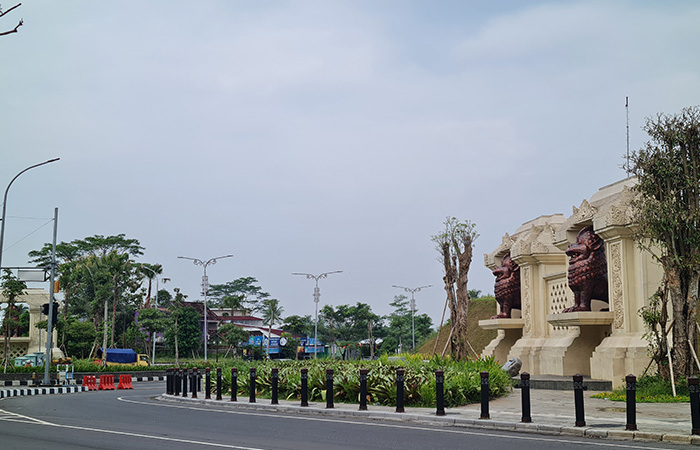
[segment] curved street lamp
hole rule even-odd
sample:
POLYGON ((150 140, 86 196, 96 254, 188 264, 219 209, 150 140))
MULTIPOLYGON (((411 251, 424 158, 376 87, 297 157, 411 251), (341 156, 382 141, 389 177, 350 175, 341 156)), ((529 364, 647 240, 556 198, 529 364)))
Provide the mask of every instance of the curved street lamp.
POLYGON ((194 264, 203 266, 202 289, 204 300, 204 331, 203 335, 204 341, 204 360, 207 361, 208 337, 208 329, 207 306, 207 296, 209 284, 206 272, 207 266, 216 264, 216 260, 233 257, 235 255, 225 255, 204 261, 196 258, 178 256, 179 259, 185 259, 193 261, 194 264))
POLYGON ((323 278, 327 278, 328 275, 338 273, 342 273, 342 271, 331 271, 333 272, 328 272, 317 275, 306 273, 292 273, 292 275, 300 275, 304 276, 308 279, 314 279, 316 284, 314 290, 313 298, 315 303, 315 316, 314 339, 314 359, 318 358, 317 357, 317 336, 318 314, 318 304, 320 301, 320 290, 318 286, 318 281, 323 278))
POLYGON ((411 293, 410 307, 412 318, 412 348, 415 349, 415 322, 414 318, 415 312, 415 303, 414 294, 421 291, 423 289, 428 288, 433 286, 431 285, 422 286, 414 288, 409 288, 401 286, 396 285, 392 285, 392 287, 403 289, 407 292, 411 293))
POLYGON ((10 188, 14 181, 21 175, 31 169, 50 163, 60 160, 60 158, 55 158, 50 160, 31 166, 25 169, 20 172, 11 180, 6 189, 4 195, 2 213, 1 223, 0 228, 0 271, 2 268, 2 261, 4 240, 4 236, 6 217, 6 210, 7 196, 10 188))

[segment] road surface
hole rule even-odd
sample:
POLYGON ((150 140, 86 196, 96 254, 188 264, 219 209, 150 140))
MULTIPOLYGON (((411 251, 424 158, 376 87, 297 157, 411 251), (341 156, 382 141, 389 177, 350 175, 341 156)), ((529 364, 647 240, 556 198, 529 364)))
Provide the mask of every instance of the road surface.
POLYGON ((666 443, 621 441, 489 431, 474 429, 425 425, 396 421, 377 421, 276 413, 227 408, 223 405, 214 407, 158 401, 154 398, 163 392, 165 382, 152 383, 135 383, 135 390, 101 391, 73 394, 17 397, 0 400, 0 449, 5 450, 38 449, 166 449, 312 450, 345 449, 392 450, 424 449, 429 450, 482 449, 506 450, 617 449, 684 449, 692 446, 666 443))

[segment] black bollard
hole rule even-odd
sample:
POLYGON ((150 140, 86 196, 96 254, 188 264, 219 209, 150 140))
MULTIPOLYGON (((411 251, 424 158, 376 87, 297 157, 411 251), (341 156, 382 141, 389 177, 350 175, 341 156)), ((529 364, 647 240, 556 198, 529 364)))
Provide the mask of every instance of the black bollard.
POLYGON ((197 367, 196 369, 195 367, 192 372, 192 376, 190 384, 190 386, 192 393, 191 397, 194 398, 198 398, 197 395, 198 390, 199 386, 198 380, 199 376, 197 367))
POLYGON ((405 412, 404 407, 404 375, 405 371, 401 368, 397 368, 396 373, 396 412, 401 413, 405 412))
POLYGON ((630 373, 626 378, 626 415, 627 419, 626 430, 629 431, 636 431, 638 430, 636 422, 636 377, 630 373))
POLYGON ((188 377, 187 369, 183 369, 182 372, 182 395, 183 397, 187 397, 187 393, 188 377))
POLYGON ((480 374, 481 380, 481 412, 480 419, 490 419, 489 408, 489 372, 483 370, 480 374))
POLYGON ((219 366, 217 369, 217 386, 216 388, 217 392, 216 396, 216 400, 222 400, 222 370, 219 366))
POLYGON ((521 422, 526 423, 532 423, 531 414, 530 389, 530 374, 524 371, 521 375, 521 381, 520 385, 521 391, 522 411, 522 415, 521 422))
POLYGON ((309 407, 308 400, 308 368, 301 368, 301 405, 299 406, 305 407, 309 407))
POLYGON ((360 369, 360 400, 359 398, 360 403, 359 410, 363 411, 367 411, 367 381, 368 369, 360 369))
POLYGON ((327 404, 325 408, 330 409, 334 408, 334 404, 333 381, 333 373, 334 373, 333 369, 326 369, 326 402, 327 404))
POLYGON ((174 369, 174 377, 173 381, 174 395, 177 396, 180 394, 181 383, 180 378, 180 369, 175 368, 177 369, 174 369))
POLYGON ((577 374, 573 376, 574 397, 575 403, 575 414, 576 418, 575 427, 582 427, 586 426, 584 408, 584 399, 583 392, 584 388, 583 383, 583 375, 577 374))
POLYGON ((445 416, 444 399, 444 370, 435 370, 436 384, 436 399, 437 409, 436 416, 445 416))
POLYGON ((205 381, 205 399, 211 399, 211 381, 210 368, 206 366, 205 375, 205 381))
POLYGON ((271 378, 271 388, 272 390, 271 397, 272 395, 271 404, 278 404, 278 368, 272 368, 271 378))
POLYGON ((698 378, 693 376, 688 378, 688 384, 691 410, 692 430, 693 435, 700 435, 700 386, 698 378))
POLYGON ((172 383, 172 370, 173 369, 170 368, 166 369, 166 392, 167 396, 172 394, 172 387, 171 389, 172 383))
POLYGON ((249 384, 250 388, 249 393, 249 403, 255 403, 256 401, 256 368, 252 367, 250 369, 250 379, 249 384))
POLYGON ((237 397, 238 377, 238 370, 236 367, 232 367, 231 370, 231 400, 229 401, 237 401, 237 397))

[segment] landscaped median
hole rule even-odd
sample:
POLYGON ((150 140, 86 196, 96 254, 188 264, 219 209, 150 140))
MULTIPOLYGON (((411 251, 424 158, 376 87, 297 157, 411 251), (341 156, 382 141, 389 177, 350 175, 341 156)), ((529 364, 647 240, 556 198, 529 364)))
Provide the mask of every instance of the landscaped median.
MULTIPOLYGON (((324 359, 299 361, 249 361, 238 360, 230 364, 222 365, 222 390, 230 396, 231 380, 231 368, 237 368, 237 395, 248 395, 250 390, 250 368, 256 368, 256 397, 272 398, 272 369, 277 367, 278 393, 280 399, 296 400, 301 398, 301 368, 308 369, 308 401, 326 401, 327 384, 326 369, 333 369, 333 400, 343 403, 360 403, 360 369, 367 369, 367 403, 391 406, 396 405, 396 372, 398 368, 404 369, 404 405, 409 406, 434 407, 436 403, 436 387, 435 370, 444 370, 444 406, 451 407, 479 402, 481 394, 481 371, 489 372, 489 392, 491 399, 505 395, 511 390, 512 382, 507 373, 492 359, 457 361, 447 358, 435 358, 425 361, 423 354, 392 359, 385 357, 372 361, 337 361, 324 359)), ((200 373, 204 373, 206 362, 198 366, 200 373)), ((215 377, 216 367, 212 367, 212 377, 215 377)))

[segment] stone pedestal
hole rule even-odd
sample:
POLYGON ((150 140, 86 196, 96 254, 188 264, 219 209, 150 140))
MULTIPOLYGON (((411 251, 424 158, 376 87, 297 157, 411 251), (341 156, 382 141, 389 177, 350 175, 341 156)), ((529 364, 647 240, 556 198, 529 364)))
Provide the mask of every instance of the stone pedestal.
POLYGON ((492 357, 502 365, 509 360, 509 353, 516 341, 522 337, 522 331, 524 324, 524 319, 499 319, 479 320, 479 327, 489 330, 497 330, 498 334, 496 338, 491 341, 483 350, 483 356, 492 357))
POLYGON ((569 313, 551 314, 547 316, 547 322, 556 327, 567 327, 566 331, 560 334, 555 333, 547 339, 540 352, 540 373, 547 374, 567 376, 579 373, 586 376, 591 376, 591 366, 590 359, 595 349, 610 332, 610 325, 614 319, 611 312, 571 312, 569 313))
MULTIPOLYGON (((634 228, 632 205, 635 193, 630 189, 636 182, 633 177, 601 188, 588 200, 584 200, 568 219, 559 214, 540 217, 524 224, 511 236, 506 233, 501 244, 492 253, 484 255, 485 265, 493 270, 507 252, 520 267, 522 315, 523 319, 522 337, 512 344, 506 358, 518 357, 523 363, 522 370, 534 374, 572 375, 577 373, 612 382, 614 387, 623 385, 626 374, 641 375, 649 362, 644 325, 638 313, 659 286, 663 272, 649 252, 641 249, 633 240, 634 228), (608 302, 591 302, 592 311, 565 313, 561 312, 574 304, 573 294, 568 284, 568 259, 563 252, 576 238, 581 229, 591 225, 593 230, 603 240, 607 268, 608 290, 608 302)), ((505 330, 499 330, 499 338, 487 347, 494 353, 512 339, 505 330)))

